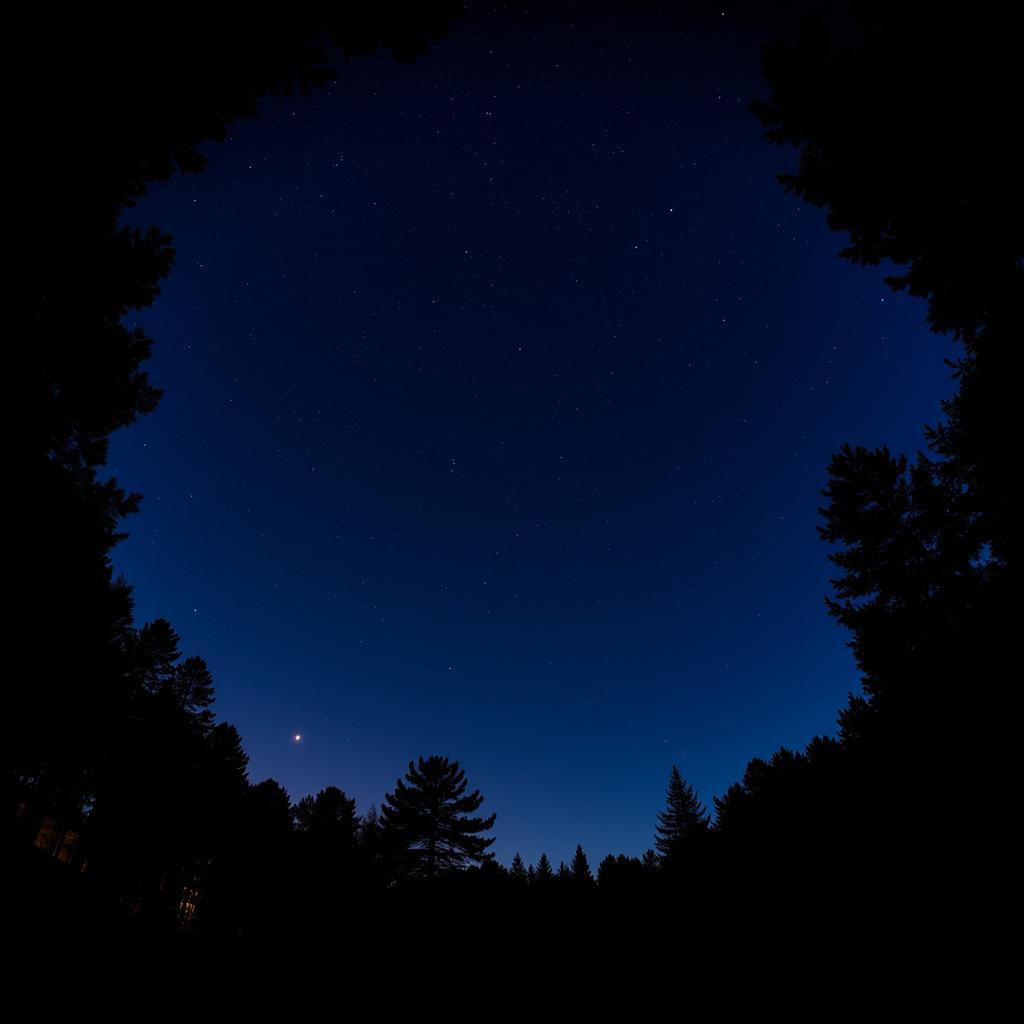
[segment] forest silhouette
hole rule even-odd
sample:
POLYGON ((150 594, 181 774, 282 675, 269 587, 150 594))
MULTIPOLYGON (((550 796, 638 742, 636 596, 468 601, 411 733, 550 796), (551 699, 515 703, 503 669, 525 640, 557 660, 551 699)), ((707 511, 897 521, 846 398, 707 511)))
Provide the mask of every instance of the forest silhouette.
POLYGON ((259 96, 315 89, 332 79, 329 44, 348 59, 383 48, 408 61, 458 24, 459 3, 355 7, 323 25, 302 7, 272 26, 244 20, 195 32, 172 21, 140 45, 131 26, 110 22, 84 49, 72 15, 52 38, 54 71, 41 76, 21 126, 24 196, 34 219, 19 255, 15 294, 31 308, 16 379, 29 383, 15 461, 31 506, 23 527, 26 592, 17 605, 14 634, 32 654, 27 674, 12 686, 7 773, 17 812, 10 845, 19 881, 14 914, 25 935, 41 934, 56 914, 97 932, 186 943, 232 939, 244 945, 331 934, 338 912, 384 930, 442 909, 452 923, 482 907, 508 927, 538 927, 538 920, 587 922, 609 936, 677 912, 702 921, 805 921, 828 899, 850 931, 896 917, 965 926, 999 890, 1011 742, 1005 693, 1019 524, 1012 473, 1016 344, 1021 337, 1024 211, 1012 148, 1013 35, 979 13, 967 21, 933 6, 858 4, 856 33, 835 39, 819 20, 764 48, 765 98, 751 108, 771 141, 799 149, 798 166, 780 184, 827 213, 829 225, 850 238, 843 257, 866 266, 892 261, 890 285, 926 300, 930 327, 956 341, 955 390, 913 454, 845 444, 829 464, 820 531, 836 570, 828 611, 847 632, 864 688, 839 712, 838 733, 749 763, 743 778, 714 800, 714 820, 675 767, 645 857, 607 856, 593 872, 581 845, 570 863, 498 864, 488 849, 496 813, 473 817, 484 801, 459 763, 437 753, 409 763, 408 774, 366 814, 336 785, 294 803, 274 779, 251 785, 239 733, 214 717, 214 683, 202 657, 184 654, 170 622, 134 623, 130 582, 115 577, 110 555, 141 498, 103 475, 110 434, 155 409, 161 394, 144 369, 153 341, 123 318, 154 303, 174 260, 173 240, 158 229, 124 228, 119 220, 153 182, 203 170, 202 143, 223 139, 234 120, 255 115, 259 96))

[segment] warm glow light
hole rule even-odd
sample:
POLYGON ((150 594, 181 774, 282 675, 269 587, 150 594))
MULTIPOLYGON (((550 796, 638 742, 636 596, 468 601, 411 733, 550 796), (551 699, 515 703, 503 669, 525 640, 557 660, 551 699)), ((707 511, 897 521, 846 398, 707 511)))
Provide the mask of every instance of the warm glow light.
POLYGON ((294 739, 295 742, 300 742, 302 738, 301 734, 295 734, 294 739))

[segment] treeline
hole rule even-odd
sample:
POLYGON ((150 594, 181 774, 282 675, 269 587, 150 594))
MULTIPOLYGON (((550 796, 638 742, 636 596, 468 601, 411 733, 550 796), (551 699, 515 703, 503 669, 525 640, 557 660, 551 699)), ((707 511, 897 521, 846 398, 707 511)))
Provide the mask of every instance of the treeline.
POLYGON ((330 50, 351 57, 384 47, 408 61, 449 28, 461 5, 438 0, 430 3, 344 4, 328 18, 316 5, 298 3, 283 18, 205 15, 200 28, 189 19, 156 19, 142 25, 113 11, 64 11, 55 22, 25 10, 12 20, 9 36, 28 95, 12 116, 19 151, 13 192, 29 215, 18 219, 12 245, 12 292, 25 312, 11 353, 18 419, 12 478, 24 503, 11 524, 19 596, 9 603, 11 634, 30 658, 19 684, 7 687, 12 728, 5 751, 6 777, 27 780, 59 807, 85 804, 133 712, 137 648, 130 585, 114 575, 109 553, 124 535, 120 526, 142 499, 103 475, 111 433, 156 408, 161 395, 143 369, 153 342, 141 328, 125 325, 126 317, 153 304, 174 261, 173 240, 158 228, 125 227, 120 220, 154 182, 203 169, 202 143, 224 140, 233 121, 255 115, 260 95, 309 91, 334 79, 330 50))
POLYGON ((529 868, 517 853, 507 868, 489 851, 496 815, 474 816, 485 798, 470 786, 460 763, 438 756, 417 759, 378 806, 358 815, 355 801, 334 785, 294 802, 276 779, 249 782, 246 756, 234 726, 214 720, 212 678, 201 657, 181 657, 179 637, 164 619, 125 635, 125 716, 91 783, 86 804, 54 804, 51 793, 23 779, 17 793, 16 853, 31 883, 19 890, 27 919, 50 920, 38 906, 59 895, 58 918, 76 906, 117 933, 264 940, 280 934, 318 936, 337 915, 389 908, 393 916, 440 904, 451 910, 485 898, 496 912, 587 911, 599 891, 606 910, 624 896, 635 907, 683 879, 710 853, 711 817, 675 767, 653 833, 655 846, 641 858, 607 855, 594 872, 582 847, 556 868, 545 853, 529 868))
MULTIPOLYGON (((322 926, 343 909, 380 897, 395 906, 473 904, 484 891, 514 914, 535 907, 607 907, 616 892, 623 915, 671 904, 673 915, 729 905, 750 914, 812 915, 822 902, 868 917, 931 904, 948 916, 982 904, 1004 883, 1013 767, 1015 578, 1021 517, 1015 476, 1017 349, 1022 332, 1024 205, 1016 179, 1014 38, 995 8, 962 18, 930 6, 861 4, 856 9, 857 38, 831 38, 819 24, 764 51, 769 97, 754 106, 771 140, 798 146, 801 160, 783 185, 827 210, 830 224, 850 237, 843 256, 869 266, 889 259, 900 272, 889 283, 927 301, 931 327, 956 340, 955 391, 914 456, 847 445, 830 463, 821 530, 837 570, 828 610, 848 632, 864 686, 840 713, 838 735, 750 762, 742 780, 716 800, 713 827, 686 783, 673 777, 658 839, 668 842, 683 791, 691 820, 672 849, 602 861, 595 881, 582 849, 571 865, 495 865, 484 837, 494 820, 472 818, 478 794, 450 794, 466 843, 445 848, 416 830, 423 786, 463 787, 458 764, 439 757, 419 762, 376 812, 359 815, 342 790, 328 789, 293 806, 276 782, 249 784, 238 734, 211 715, 212 684, 201 658, 182 658, 169 624, 133 625, 129 585, 113 578, 109 554, 138 498, 101 476, 109 433, 153 408, 159 397, 142 370, 150 339, 121 325, 124 314, 152 303, 174 256, 166 235, 119 227, 119 216, 152 180, 202 166, 195 147, 251 111, 260 92, 315 85, 330 75, 308 26, 271 34, 249 24, 203 38, 169 34, 139 59, 131 110, 125 119, 81 119, 76 103, 105 112, 104 88, 84 72, 72 91, 50 77, 24 191, 43 226, 26 236, 22 300, 30 306, 28 341, 21 349, 32 407, 18 477, 34 501, 21 549, 32 554, 14 626, 33 663, 12 692, 9 774, 24 826, 54 857, 22 859, 27 877, 72 867, 78 854, 66 833, 80 831, 90 905, 171 925, 236 935, 269 934, 297 919, 322 926), (70 165, 70 152, 97 154, 92 169, 70 165)), ((389 41, 406 56, 447 23, 447 6, 361 15, 332 31, 350 53, 389 41)), ((62 881, 24 890, 29 903, 59 889, 69 901, 86 890, 62 881)), ((111 47, 137 45, 123 28, 110 34, 111 47)), ((73 72, 85 55, 68 44, 67 66, 73 72)))
POLYGON ((263 94, 306 93, 336 78, 331 61, 387 49, 399 60, 412 60, 448 30, 462 6, 448 0, 412 3, 345 4, 330 12, 299 2, 282 17, 205 12, 200 24, 189 18, 130 19, 113 10, 63 11, 54 19, 25 9, 8 26, 16 77, 26 92, 12 113, 13 194, 24 213, 13 227, 10 291, 23 311, 10 353, 17 435, 11 477, 24 504, 11 520, 17 598, 9 602, 9 633, 25 657, 9 681, 3 779, 19 813, 12 849, 26 876, 17 893, 26 921, 43 927, 77 899, 97 900, 92 916, 106 914, 108 890, 141 907, 151 889, 186 884, 187 863, 217 864, 253 813, 262 822, 259 797, 251 794, 237 732, 209 714, 210 680, 200 659, 176 660, 177 639, 166 622, 135 627, 130 584, 114 575, 110 554, 123 535, 121 525, 142 499, 104 474, 110 434, 156 408, 161 395, 143 369, 153 343, 144 331, 123 322, 132 312, 151 306, 174 262, 173 240, 158 228, 126 228, 120 220, 153 182, 204 168, 203 143, 224 140, 233 121, 254 115, 263 94), (81 891, 59 874, 41 887, 28 885, 38 865, 20 854, 26 829, 60 859, 73 859, 78 837, 92 852, 83 877, 96 875, 98 884, 81 891), (49 916, 39 904, 61 889, 49 916))

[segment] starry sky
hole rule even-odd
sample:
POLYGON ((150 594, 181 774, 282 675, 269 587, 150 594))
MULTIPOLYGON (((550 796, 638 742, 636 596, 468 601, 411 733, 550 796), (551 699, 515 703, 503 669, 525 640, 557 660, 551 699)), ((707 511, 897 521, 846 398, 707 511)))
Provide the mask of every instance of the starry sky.
POLYGON ((495 854, 568 861, 579 842, 595 865, 607 852, 639 855, 648 847, 673 763, 708 802, 740 777, 748 760, 834 731, 836 711, 859 684, 844 633, 827 617, 828 548, 815 534, 828 460, 844 441, 915 451, 951 385, 944 362, 953 345, 927 332, 922 303, 890 292, 882 268, 855 268, 836 256, 845 241, 775 182, 796 153, 768 145, 746 104, 763 91, 757 60, 759 37, 733 19, 584 7, 555 13, 476 7, 413 66, 379 56, 344 65, 337 83, 308 97, 270 98, 208 153, 209 169, 154 187, 127 219, 173 233, 178 262, 155 306, 136 318, 156 339, 148 372, 166 394, 158 410, 112 439, 110 470, 145 498, 113 560, 134 587, 138 622, 165 616, 215 673, 218 713, 242 733, 253 781, 276 777, 295 799, 328 785, 341 786, 364 811, 391 789, 410 759, 435 753, 458 759, 497 817, 495 854))

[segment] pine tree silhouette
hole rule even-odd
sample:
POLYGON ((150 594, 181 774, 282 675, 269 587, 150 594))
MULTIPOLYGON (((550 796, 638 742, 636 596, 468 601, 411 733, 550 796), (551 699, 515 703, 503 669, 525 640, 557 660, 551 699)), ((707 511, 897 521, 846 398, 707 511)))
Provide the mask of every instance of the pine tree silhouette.
POLYGON ((467 816, 479 808, 484 799, 477 789, 466 796, 467 780, 458 762, 439 756, 420 758, 417 765, 411 761, 404 782, 399 778, 394 792, 386 795, 381 814, 385 829, 398 850, 406 872, 415 877, 434 878, 443 873, 493 859, 493 854, 486 852, 495 837, 483 838, 480 834, 493 826, 497 814, 484 818, 467 816))
POLYGON ((513 883, 520 886, 524 885, 528 882, 529 876, 525 865, 520 854, 517 852, 514 856, 510 870, 510 878, 513 883))
POLYGON ((589 885, 593 884, 594 879, 590 868, 588 859, 580 844, 578 844, 570 866, 570 871, 573 882, 579 885, 589 885))
POLYGON ((685 782, 678 771, 677 767, 673 766, 666 795, 667 801, 666 809, 658 813, 655 844, 663 863, 674 861, 682 850, 696 837, 708 833, 710 817, 691 785, 685 782))
POLYGON ((536 865, 535 878, 538 883, 545 884, 554 880, 555 876, 549 859, 545 853, 542 853, 536 865))

